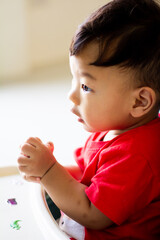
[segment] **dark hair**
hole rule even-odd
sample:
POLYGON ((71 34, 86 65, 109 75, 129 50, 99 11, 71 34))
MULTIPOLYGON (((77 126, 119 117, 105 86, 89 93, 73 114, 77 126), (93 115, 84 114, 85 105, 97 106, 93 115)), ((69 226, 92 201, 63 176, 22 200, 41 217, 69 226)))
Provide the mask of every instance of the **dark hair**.
POLYGON ((99 49, 99 55, 95 62, 91 63, 92 65, 99 66, 111 66, 118 65, 121 67, 135 69, 136 78, 137 76, 141 87, 145 85, 150 87, 160 94, 160 6, 153 0, 113 0, 96 11, 83 23, 79 27, 73 38, 70 48, 70 55, 76 55, 80 53, 88 43, 95 41, 98 43, 99 49), (110 49, 112 49, 112 54, 110 50, 110 49))

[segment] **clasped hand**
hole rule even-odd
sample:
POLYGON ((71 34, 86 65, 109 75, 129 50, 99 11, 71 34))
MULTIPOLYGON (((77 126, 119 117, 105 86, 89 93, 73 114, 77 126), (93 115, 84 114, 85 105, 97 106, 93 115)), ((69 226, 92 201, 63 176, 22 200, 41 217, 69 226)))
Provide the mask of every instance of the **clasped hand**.
POLYGON ((40 139, 31 137, 22 145, 21 146, 21 151, 20 155, 17 160, 18 162, 18 166, 19 170, 22 174, 24 179, 28 181, 40 182, 41 179, 47 171, 56 161, 55 157, 53 155, 53 151, 54 147, 53 143, 49 142, 45 145, 44 145, 40 139))

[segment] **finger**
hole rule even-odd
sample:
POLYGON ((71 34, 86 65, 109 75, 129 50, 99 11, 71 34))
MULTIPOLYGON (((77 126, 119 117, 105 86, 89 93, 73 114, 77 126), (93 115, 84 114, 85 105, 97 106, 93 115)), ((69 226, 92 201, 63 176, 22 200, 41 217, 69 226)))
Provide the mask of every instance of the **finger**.
POLYGON ((30 162, 30 158, 29 158, 26 156, 22 154, 18 157, 17 161, 19 165, 23 166, 27 166, 30 162))
POLYGON ((31 182, 40 183, 40 178, 38 177, 31 176, 23 175, 23 179, 29 182, 31 182))
POLYGON ((26 143, 27 143, 31 145, 36 148, 37 147, 43 142, 38 138, 37 137, 33 138, 35 137, 31 137, 27 139, 26 143))
POLYGON ((47 144, 46 145, 49 150, 53 153, 54 148, 54 144, 51 142, 47 142, 47 144))
POLYGON ((36 139, 41 143, 42 143, 41 139, 40 139, 37 137, 34 138, 36 139))
POLYGON ((18 168, 22 175, 25 174, 29 176, 31 171, 30 170, 27 166, 23 166, 19 165, 18 168))
POLYGON ((26 142, 27 143, 24 143, 21 147, 21 154, 22 152, 25 156, 29 157, 35 152, 36 148, 37 147, 31 144, 26 142))

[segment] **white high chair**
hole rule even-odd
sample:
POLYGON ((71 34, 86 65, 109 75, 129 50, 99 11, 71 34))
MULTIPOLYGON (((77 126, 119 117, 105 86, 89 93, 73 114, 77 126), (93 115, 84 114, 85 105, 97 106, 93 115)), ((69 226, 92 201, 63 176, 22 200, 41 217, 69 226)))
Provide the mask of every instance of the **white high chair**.
POLYGON ((5 167, 0 169, 0 240, 22 240, 20 239, 28 240, 68 240, 70 239, 65 233, 61 231, 57 223, 50 212, 46 202, 44 190, 41 188, 40 184, 33 183, 29 183, 23 180, 18 171, 16 167, 5 167), (13 205, 9 203, 8 199, 14 199, 18 203, 13 205), (15 228, 17 224, 18 228, 15 228))

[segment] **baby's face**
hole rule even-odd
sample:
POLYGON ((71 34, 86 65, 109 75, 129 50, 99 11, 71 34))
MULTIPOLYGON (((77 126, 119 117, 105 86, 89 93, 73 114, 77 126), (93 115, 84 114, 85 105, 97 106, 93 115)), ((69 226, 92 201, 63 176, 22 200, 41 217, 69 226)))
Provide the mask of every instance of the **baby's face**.
POLYGON ((130 73, 115 66, 111 67, 102 67, 89 65, 96 60, 98 52, 98 48, 96 44, 89 44, 81 53, 76 56, 70 56, 70 64, 71 72, 73 77, 72 82, 72 86, 69 95, 69 97, 73 104, 72 110, 71 111, 78 116, 78 120, 82 123, 85 129, 90 132, 112 130, 119 130, 129 128, 131 120, 130 117, 130 111, 132 99, 132 95, 134 88, 131 83, 131 73, 130 73))

